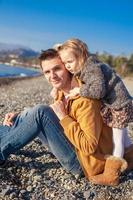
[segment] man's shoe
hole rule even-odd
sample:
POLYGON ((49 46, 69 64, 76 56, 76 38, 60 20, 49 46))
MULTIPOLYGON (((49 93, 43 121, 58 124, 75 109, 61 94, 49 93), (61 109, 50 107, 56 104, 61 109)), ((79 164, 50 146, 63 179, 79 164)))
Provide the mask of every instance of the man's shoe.
POLYGON ((82 170, 79 174, 74 175, 75 179, 78 180, 85 177, 84 173, 83 172, 82 170))

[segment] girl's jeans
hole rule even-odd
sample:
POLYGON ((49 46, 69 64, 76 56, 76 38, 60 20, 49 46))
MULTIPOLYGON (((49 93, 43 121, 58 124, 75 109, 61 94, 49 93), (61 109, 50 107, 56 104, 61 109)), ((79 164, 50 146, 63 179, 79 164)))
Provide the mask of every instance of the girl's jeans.
POLYGON ((39 135, 42 138, 43 135, 43 141, 45 141, 45 144, 49 147, 51 151, 65 169, 73 174, 78 174, 82 171, 78 160, 75 152, 74 148, 67 138, 65 137, 63 129, 59 122, 58 118, 52 109, 48 106, 40 105, 36 106, 23 112, 19 115, 18 115, 14 121, 14 125, 12 127, 4 126, 0 126, 0 159, 2 160, 6 160, 10 154, 11 154, 23 147, 39 135))

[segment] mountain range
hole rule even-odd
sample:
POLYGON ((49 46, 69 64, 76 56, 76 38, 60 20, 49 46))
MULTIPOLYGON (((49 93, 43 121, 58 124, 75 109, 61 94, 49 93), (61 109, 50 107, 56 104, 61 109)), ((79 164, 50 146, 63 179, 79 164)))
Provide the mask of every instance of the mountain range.
POLYGON ((27 57, 31 57, 38 56, 39 52, 35 51, 32 49, 28 47, 21 45, 16 44, 12 44, 4 43, 0 42, 0 55, 7 54, 5 55, 10 54, 14 54, 20 57, 21 56, 27 57))

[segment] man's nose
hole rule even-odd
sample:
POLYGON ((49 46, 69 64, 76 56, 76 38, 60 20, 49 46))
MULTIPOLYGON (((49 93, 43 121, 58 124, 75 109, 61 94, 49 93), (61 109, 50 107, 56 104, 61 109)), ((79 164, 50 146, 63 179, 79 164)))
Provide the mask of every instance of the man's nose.
POLYGON ((57 77, 56 76, 56 75, 52 70, 50 74, 51 78, 57 77))

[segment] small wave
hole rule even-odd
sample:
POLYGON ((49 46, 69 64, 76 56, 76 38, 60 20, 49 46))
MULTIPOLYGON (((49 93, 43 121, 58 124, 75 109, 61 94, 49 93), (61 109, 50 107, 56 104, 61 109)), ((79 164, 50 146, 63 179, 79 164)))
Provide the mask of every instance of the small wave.
POLYGON ((20 73, 21 78, 22 77, 26 77, 28 75, 24 73, 20 73))

